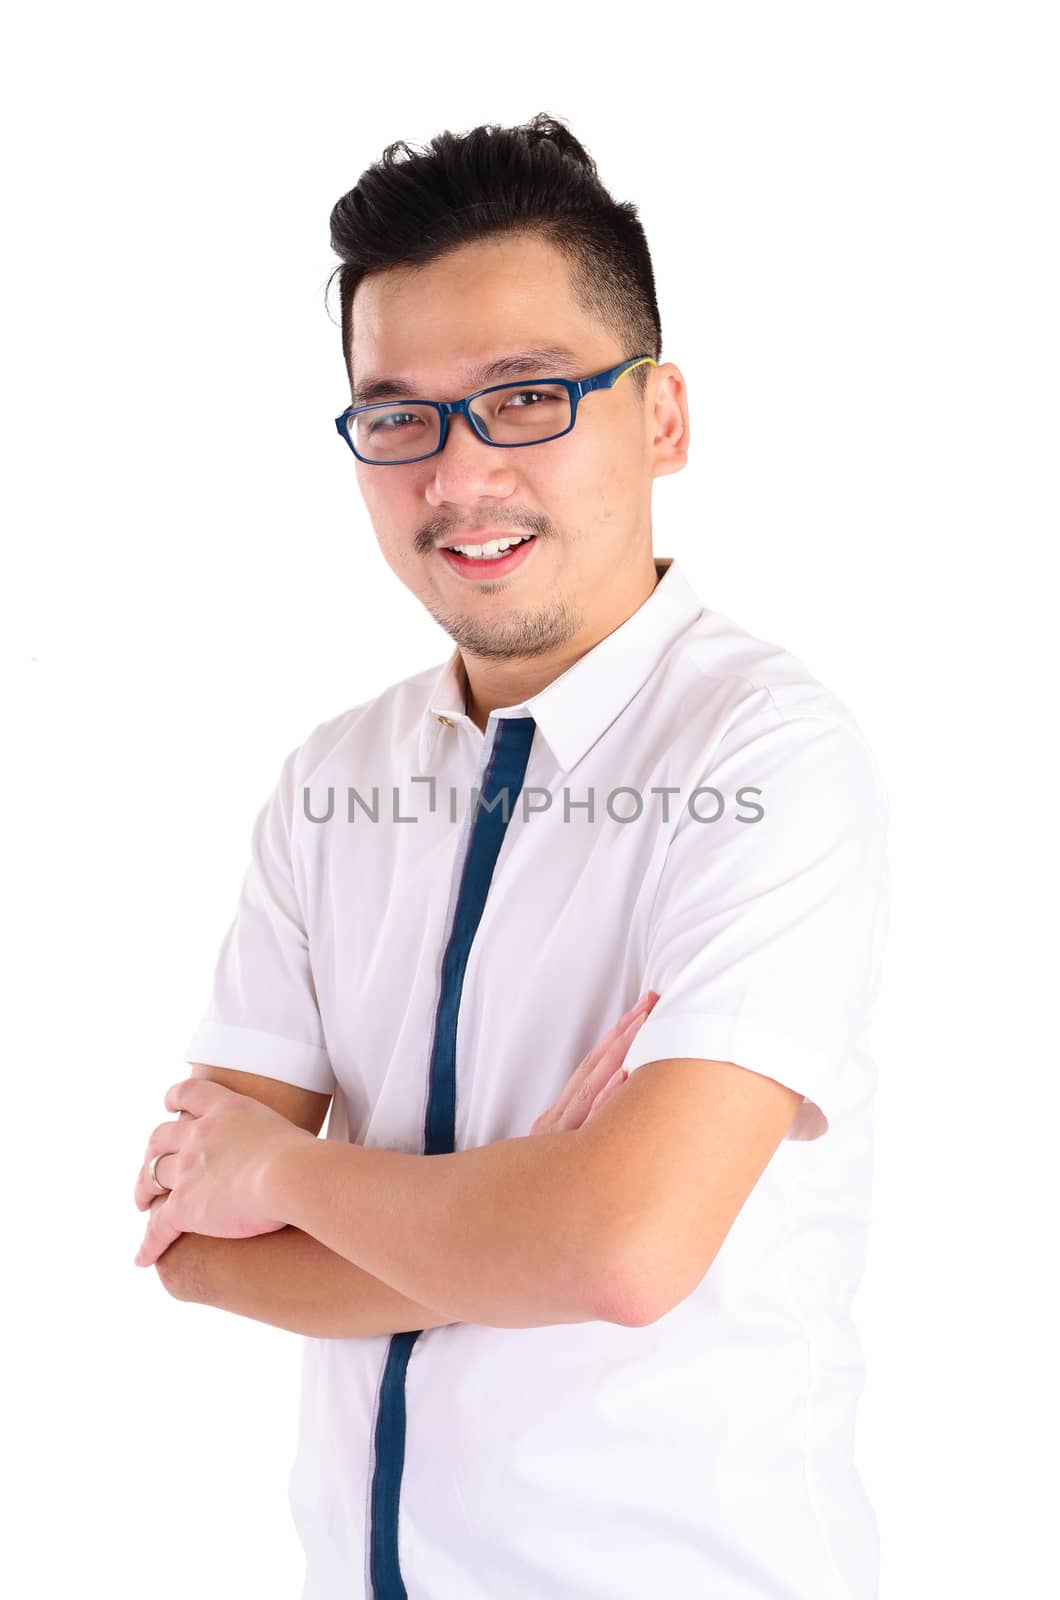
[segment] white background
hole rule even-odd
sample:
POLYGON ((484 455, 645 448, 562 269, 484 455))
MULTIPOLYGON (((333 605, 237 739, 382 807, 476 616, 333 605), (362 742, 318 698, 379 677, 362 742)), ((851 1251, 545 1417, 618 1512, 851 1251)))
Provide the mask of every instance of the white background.
POLYGON ((348 401, 338 331, 324 307, 330 207, 390 141, 555 112, 589 148, 615 198, 636 201, 654 254, 665 347, 689 384, 693 453, 684 473, 657 481, 654 552, 678 558, 707 604, 796 654, 854 710, 886 775, 892 802, 893 922, 877 1019, 875 1230, 855 1311, 870 1375, 859 1413, 858 1463, 881 1525, 884 1600, 1042 1594, 1055 1580, 1055 1157, 1057 1097, 1054 797, 1058 315, 1055 8, 1022 4, 766 4, 635 10, 395 5, 104 5, 24 8, 3 50, 3 341, 6 958, 10 986, 3 1168, 7 1250, 5 1591, 20 1596, 232 1596, 295 1600, 303 1568, 285 1494, 295 1434, 298 1337, 170 1297, 132 1259, 146 1225, 131 1196, 144 1145, 201 1011, 248 857, 250 827, 287 754, 316 724, 449 654, 449 640, 385 566, 332 420, 348 401))

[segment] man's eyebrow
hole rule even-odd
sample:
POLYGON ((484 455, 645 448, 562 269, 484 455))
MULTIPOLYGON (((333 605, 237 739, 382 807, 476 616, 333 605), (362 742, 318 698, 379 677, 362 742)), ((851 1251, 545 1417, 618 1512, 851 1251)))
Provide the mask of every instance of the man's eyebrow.
MULTIPOLYGON (((565 346, 547 345, 510 354, 466 372, 467 393, 507 378, 566 376, 584 364, 575 351, 565 346)), ((427 398, 413 381, 406 377, 396 376, 369 379, 354 386, 352 402, 356 407, 391 399, 427 398)))

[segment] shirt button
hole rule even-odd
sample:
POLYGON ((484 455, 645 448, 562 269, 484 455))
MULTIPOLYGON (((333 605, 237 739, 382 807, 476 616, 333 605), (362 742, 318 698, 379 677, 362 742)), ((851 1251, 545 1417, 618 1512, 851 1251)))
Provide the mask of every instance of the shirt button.
POLYGON ((452 728, 454 725, 450 719, 443 715, 439 715, 438 720, 441 724, 447 727, 452 728))

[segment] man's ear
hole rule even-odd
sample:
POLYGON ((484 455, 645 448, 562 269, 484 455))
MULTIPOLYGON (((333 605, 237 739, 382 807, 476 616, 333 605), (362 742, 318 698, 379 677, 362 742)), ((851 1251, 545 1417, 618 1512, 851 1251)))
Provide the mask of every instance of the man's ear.
POLYGON ((680 369, 670 361, 652 370, 651 426, 652 477, 667 475, 681 470, 687 462, 690 439, 690 428, 685 381, 680 369))

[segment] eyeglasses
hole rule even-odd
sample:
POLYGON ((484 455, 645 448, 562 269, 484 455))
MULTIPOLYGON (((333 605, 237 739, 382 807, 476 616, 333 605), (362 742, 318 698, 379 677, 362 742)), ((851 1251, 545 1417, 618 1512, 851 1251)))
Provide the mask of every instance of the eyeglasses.
POLYGON ((463 414, 483 442, 498 448, 524 447, 558 438, 574 428, 579 400, 594 390, 612 389, 627 372, 642 363, 658 364, 651 356, 640 356, 581 380, 550 378, 491 386, 452 402, 416 400, 348 407, 335 421, 336 427, 359 461, 374 465, 399 465, 423 460, 444 449, 450 416, 463 414))

